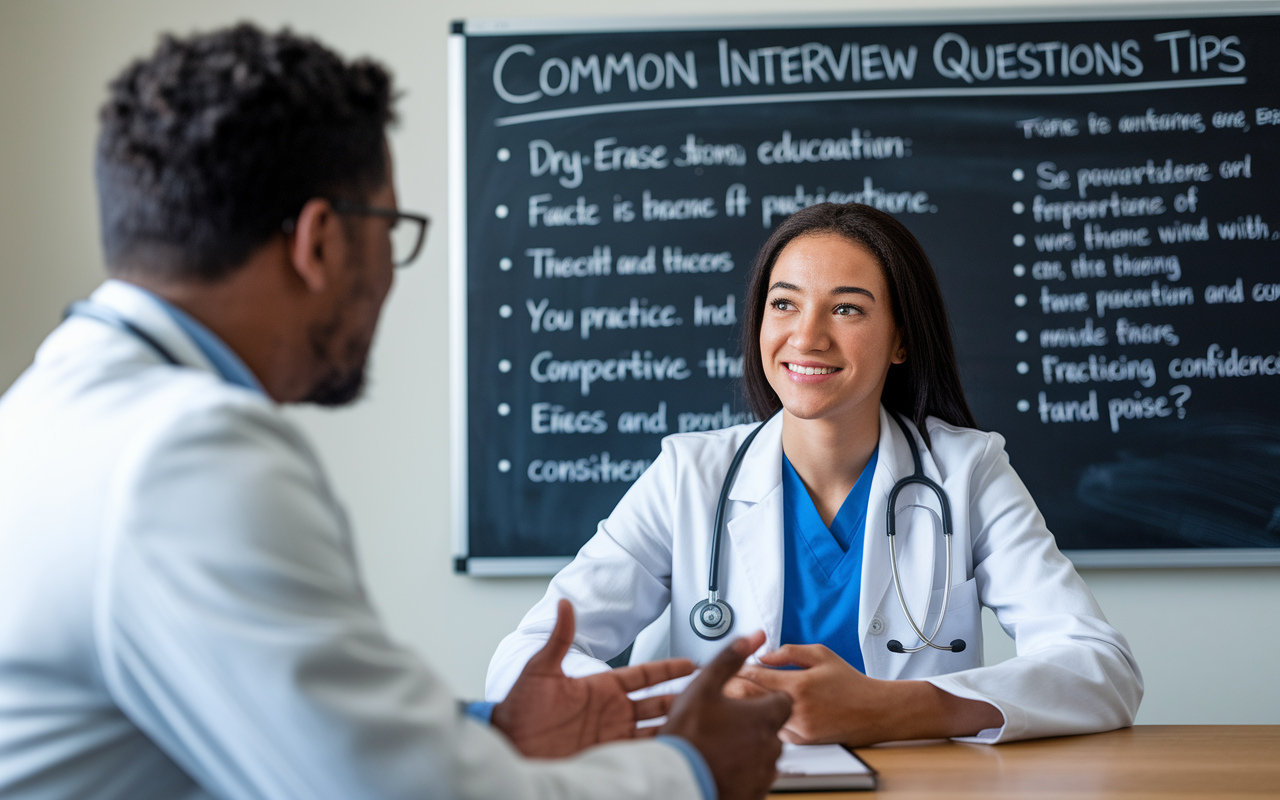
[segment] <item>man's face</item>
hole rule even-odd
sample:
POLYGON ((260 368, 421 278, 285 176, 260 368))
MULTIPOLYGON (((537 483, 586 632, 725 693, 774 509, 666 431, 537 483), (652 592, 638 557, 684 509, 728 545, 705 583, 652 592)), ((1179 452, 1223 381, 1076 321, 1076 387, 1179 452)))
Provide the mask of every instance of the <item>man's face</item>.
MULTIPOLYGON (((368 358, 381 310, 393 282, 394 270, 390 230, 393 221, 380 217, 360 215, 344 215, 341 220, 347 243, 346 267, 337 283, 334 307, 328 318, 312 325, 309 334, 313 352, 320 368, 320 377, 302 401, 327 406, 339 406, 351 403, 359 397, 365 385, 368 358)), ((389 177, 382 187, 369 196, 365 202, 372 207, 397 209, 393 179, 389 177)))

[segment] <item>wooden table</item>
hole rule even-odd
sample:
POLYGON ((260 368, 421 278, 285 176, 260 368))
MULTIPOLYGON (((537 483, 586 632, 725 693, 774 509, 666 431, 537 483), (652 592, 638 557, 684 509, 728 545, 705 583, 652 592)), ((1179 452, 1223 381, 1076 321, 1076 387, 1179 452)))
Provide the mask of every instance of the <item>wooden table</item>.
POLYGON ((990 746, 942 742, 858 749, 857 754, 880 774, 878 792, 779 794, 774 798, 793 800, 860 800, 879 795, 910 800, 1017 798, 1044 799, 1122 798, 1126 800, 1213 798, 1280 798, 1280 726, 1166 726, 1148 725, 1100 734, 1047 739, 990 746))

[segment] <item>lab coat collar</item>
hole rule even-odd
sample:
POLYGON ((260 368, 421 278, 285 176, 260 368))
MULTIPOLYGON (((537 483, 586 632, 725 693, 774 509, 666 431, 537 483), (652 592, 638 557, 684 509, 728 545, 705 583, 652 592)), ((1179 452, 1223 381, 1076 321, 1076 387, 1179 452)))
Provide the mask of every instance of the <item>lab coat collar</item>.
POLYGON ((108 279, 90 297, 92 302, 115 311, 154 338, 185 366, 198 369, 218 375, 217 369, 192 338, 181 327, 154 296, 140 287, 118 279, 108 279))
POLYGON ((729 499, 734 501, 758 503, 781 486, 782 441, 782 414, 778 413, 764 422, 764 427, 753 441, 746 456, 741 464, 736 480, 730 490, 729 499))

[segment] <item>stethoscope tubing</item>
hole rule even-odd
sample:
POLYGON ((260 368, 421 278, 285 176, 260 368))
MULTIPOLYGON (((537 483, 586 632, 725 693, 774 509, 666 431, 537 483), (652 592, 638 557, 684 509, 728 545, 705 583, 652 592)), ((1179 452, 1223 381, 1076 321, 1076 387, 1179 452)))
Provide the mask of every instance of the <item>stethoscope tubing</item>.
MULTIPOLYGON (((891 652, 911 654, 930 648, 945 651, 959 652, 965 648, 963 640, 955 640, 949 645, 938 645, 933 641, 941 629, 949 607, 951 587, 953 546, 951 510, 944 490, 934 481, 924 475, 922 460, 913 434, 896 412, 888 412, 903 432, 911 452, 914 470, 912 475, 897 481, 890 492, 887 510, 886 528, 889 539, 892 580, 904 616, 923 644, 907 649, 894 639, 888 645, 891 652), (906 602, 900 577, 896 549, 896 501, 901 491, 912 484, 922 485, 934 492, 939 499, 946 554, 946 570, 942 602, 937 620, 927 637, 912 615, 906 602)), ((720 492, 714 518, 709 561, 708 599, 697 604, 690 613, 690 623, 696 635, 707 640, 719 639, 729 631, 726 625, 704 631, 698 627, 698 614, 708 606, 722 609, 727 619, 732 620, 732 607, 719 597, 719 560, 728 496, 750 445, 766 424, 767 420, 756 427, 740 445, 731 462, 720 492)))

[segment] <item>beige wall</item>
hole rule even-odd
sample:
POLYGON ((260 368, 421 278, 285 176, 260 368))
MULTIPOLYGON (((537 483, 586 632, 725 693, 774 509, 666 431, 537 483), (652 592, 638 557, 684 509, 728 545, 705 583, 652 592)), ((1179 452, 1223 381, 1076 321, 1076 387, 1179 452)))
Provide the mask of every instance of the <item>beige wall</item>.
MULTIPOLYGON (((94 115, 107 82, 127 61, 151 50, 160 31, 187 32, 246 19, 314 34, 349 55, 373 54, 392 66, 404 90, 403 123, 393 136, 403 206, 429 213, 436 222, 423 259, 402 275, 388 306, 374 356, 373 383, 367 400, 353 409, 335 413, 300 411, 295 415, 315 438, 354 519, 370 591, 395 635, 424 654, 464 696, 478 696, 492 649, 544 590, 545 579, 480 580, 456 576, 450 571, 447 355, 445 41, 449 20, 466 16, 598 16, 616 13, 673 14, 782 13, 918 6, 901 0, 889 4, 852 0, 804 0, 783 4, 768 0, 653 0, 642 6, 551 0, 536 4, 514 0, 363 0, 359 2, 235 2, 128 0, 105 3, 3 0, 0 14, 0 388, 15 380, 69 301, 87 294, 102 279, 91 174, 94 115)), ((1280 661, 1280 569, 1093 571, 1085 575, 1112 621, 1130 637, 1148 682, 1139 722, 1280 722, 1280 694, 1273 666, 1280 661)), ((988 634, 990 657, 1007 657, 1013 648, 1006 637, 988 634)), ((1041 3, 1001 3, 1015 9, 1041 3)))

